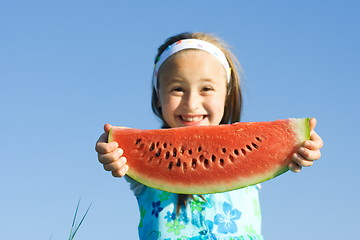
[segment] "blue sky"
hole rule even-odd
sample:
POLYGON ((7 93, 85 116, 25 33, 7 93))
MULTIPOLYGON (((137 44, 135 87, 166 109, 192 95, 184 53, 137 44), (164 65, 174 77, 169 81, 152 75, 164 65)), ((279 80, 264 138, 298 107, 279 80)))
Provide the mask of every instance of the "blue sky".
POLYGON ((97 161, 94 146, 104 123, 144 129, 156 129, 161 125, 150 110, 150 82, 156 49, 167 37, 185 31, 203 31, 217 34, 232 46, 243 67, 244 75, 242 86, 244 93, 243 121, 265 121, 293 117, 316 117, 318 121, 317 131, 324 139, 323 157, 312 167, 304 169, 300 174, 287 173, 262 185, 261 202, 263 212, 263 234, 267 240, 334 239, 350 239, 358 234, 360 209, 358 204, 360 199, 357 180, 360 159, 357 151, 360 131, 357 119, 359 116, 360 61, 359 1, 274 1, 192 1, 186 0, 174 3, 170 1, 33 1, 1 0, 0 5, 0 147, 1 151, 0 186, 0 239, 66 239, 78 199, 82 198, 80 214, 93 202, 89 214, 75 239, 137 239, 137 227, 139 216, 135 199, 124 180, 113 178, 97 161))

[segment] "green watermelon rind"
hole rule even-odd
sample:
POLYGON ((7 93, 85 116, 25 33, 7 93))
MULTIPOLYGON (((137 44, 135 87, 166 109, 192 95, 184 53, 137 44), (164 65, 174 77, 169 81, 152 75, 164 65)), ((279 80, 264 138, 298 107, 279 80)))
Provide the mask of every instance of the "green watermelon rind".
POLYGON ((290 118, 289 120, 293 130, 296 134, 298 143, 302 143, 301 144, 306 140, 309 140, 310 138, 310 130, 311 132, 310 125, 310 119, 312 118, 290 118))
MULTIPOLYGON (((223 192, 234 190, 257 184, 274 178, 288 171, 289 170, 288 165, 290 161, 284 163, 284 165, 275 167, 271 169, 266 173, 259 175, 246 179, 240 177, 234 180, 231 185, 219 184, 207 185, 206 187, 197 185, 190 186, 188 185, 173 185, 169 186, 169 185, 161 181, 157 181, 156 179, 149 179, 145 176, 138 174, 130 168, 127 173, 128 176, 141 183, 147 186, 157 189, 170 192, 181 194, 207 194, 223 192)), ((290 126, 296 135, 297 146, 300 147, 306 140, 310 139, 310 123, 309 125, 310 118, 304 118, 300 119, 296 118, 291 118, 293 119, 289 119, 290 126)), ((112 135, 110 129, 109 136, 109 142, 113 140, 112 135)))

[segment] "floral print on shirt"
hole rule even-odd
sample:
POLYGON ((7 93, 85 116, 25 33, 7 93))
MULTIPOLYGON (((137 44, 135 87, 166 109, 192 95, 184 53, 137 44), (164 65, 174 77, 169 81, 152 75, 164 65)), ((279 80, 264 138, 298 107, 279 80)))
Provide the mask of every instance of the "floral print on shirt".
POLYGON ((215 215, 214 219, 214 223, 219 226, 218 227, 218 232, 221 233, 227 234, 228 233, 236 233, 237 231, 237 225, 235 221, 239 219, 241 215, 240 211, 236 209, 232 209, 232 207, 229 203, 225 202, 223 204, 223 209, 222 213, 215 215))
POLYGON ((241 189, 229 192, 216 194, 206 194, 201 196, 195 195, 188 201, 187 205, 183 207, 177 213, 177 203, 178 195, 176 194, 165 192, 147 187, 137 198, 140 210, 140 217, 139 232, 140 240, 214 240, 218 239, 227 240, 236 239, 247 240, 263 240, 260 231, 260 222, 261 218, 260 207, 258 201, 258 190, 254 185, 245 190, 241 189))

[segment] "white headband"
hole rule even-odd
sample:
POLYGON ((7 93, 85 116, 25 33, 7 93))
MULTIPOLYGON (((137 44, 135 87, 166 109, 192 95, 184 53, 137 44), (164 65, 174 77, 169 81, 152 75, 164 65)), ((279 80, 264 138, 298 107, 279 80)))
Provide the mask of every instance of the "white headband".
POLYGON ((187 49, 197 49, 205 51, 211 54, 217 58, 223 66, 227 74, 228 84, 230 81, 231 69, 227 60, 223 52, 219 48, 212 44, 208 42, 202 40, 196 39, 185 39, 176 42, 168 46, 165 50, 159 57, 157 62, 155 63, 153 77, 153 86, 157 92, 157 82, 158 72, 161 65, 172 55, 182 50, 187 49))

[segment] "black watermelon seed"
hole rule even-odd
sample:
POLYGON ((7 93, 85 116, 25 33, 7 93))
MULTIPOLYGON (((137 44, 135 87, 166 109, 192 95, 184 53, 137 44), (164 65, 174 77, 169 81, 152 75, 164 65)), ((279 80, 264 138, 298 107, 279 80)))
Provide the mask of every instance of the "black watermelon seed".
POLYGON ((183 172, 186 172, 187 168, 187 166, 186 162, 183 162, 183 172))
POLYGON ((157 153, 154 155, 157 157, 159 157, 161 153, 161 149, 159 149, 157 153))
POLYGON ((149 149, 149 151, 153 151, 155 149, 155 145, 156 144, 152 143, 149 149))
POLYGON ((207 170, 209 167, 209 161, 210 160, 206 159, 204 161, 204 166, 207 170))
POLYGON ((170 162, 168 165, 168 169, 171 170, 173 165, 173 162, 170 162))
POLYGON ((185 147, 181 147, 180 150, 180 154, 183 154, 185 150, 185 147))
POLYGON ((219 162, 221 167, 224 167, 225 163, 224 159, 220 159, 220 161, 219 162))
POLYGON ((197 160, 196 159, 192 159, 192 168, 195 169, 197 165, 197 160))
POLYGON ((246 155, 246 150, 242 148, 241 151, 243 155, 246 155))

